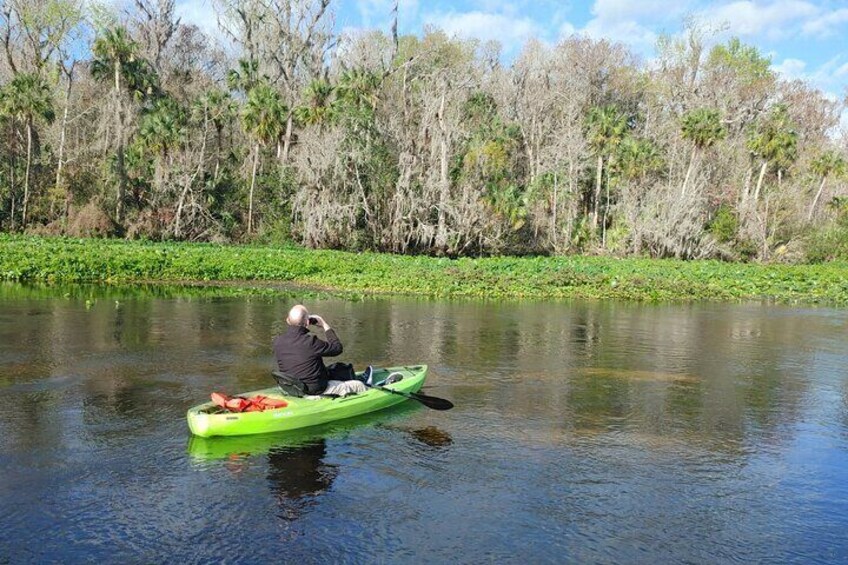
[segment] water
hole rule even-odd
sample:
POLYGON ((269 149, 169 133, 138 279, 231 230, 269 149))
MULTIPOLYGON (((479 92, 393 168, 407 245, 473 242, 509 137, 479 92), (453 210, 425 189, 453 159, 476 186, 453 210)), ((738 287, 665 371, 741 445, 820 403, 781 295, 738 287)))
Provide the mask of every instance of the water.
POLYGON ((183 562, 272 560, 286 562, 735 562, 845 562, 848 558, 848 311, 761 305, 630 305, 614 303, 499 303, 385 299, 345 300, 294 293, 286 298, 185 296, 165 290, 45 289, 0 285, 0 562, 183 562), (232 393, 270 385, 271 341, 289 305, 300 298, 334 325, 345 345, 344 359, 358 366, 427 363, 432 367, 424 393, 451 399, 457 408, 438 413, 409 402, 391 411, 294 435, 212 440, 190 439, 183 413, 215 389, 232 393))

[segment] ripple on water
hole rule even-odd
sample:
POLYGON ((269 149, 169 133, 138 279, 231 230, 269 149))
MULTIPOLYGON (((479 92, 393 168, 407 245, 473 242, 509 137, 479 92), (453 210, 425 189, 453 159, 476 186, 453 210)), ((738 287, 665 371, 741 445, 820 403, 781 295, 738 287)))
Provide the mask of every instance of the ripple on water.
POLYGON ((32 306, 12 299, 0 311, 0 336, 14 336, 14 347, 0 348, 0 384, 6 394, 0 408, 0 512, 5 517, 0 554, 20 556, 21 561, 173 562, 177 561, 396 562, 844 562, 848 557, 848 487, 844 477, 848 464, 848 354, 835 331, 847 326, 848 316, 842 311, 779 309, 761 306, 459 303, 392 300, 353 302, 315 299, 316 311, 339 312, 338 331, 358 363, 370 359, 427 361, 431 367, 426 393, 451 399, 457 406, 448 412, 434 412, 412 402, 365 420, 338 424, 303 434, 213 441, 188 437, 184 411, 218 389, 235 392, 263 387, 273 362, 268 344, 288 301, 122 299, 118 309, 112 301, 95 301, 88 310, 69 301, 40 300, 37 309, 51 316, 8 316, 32 306))

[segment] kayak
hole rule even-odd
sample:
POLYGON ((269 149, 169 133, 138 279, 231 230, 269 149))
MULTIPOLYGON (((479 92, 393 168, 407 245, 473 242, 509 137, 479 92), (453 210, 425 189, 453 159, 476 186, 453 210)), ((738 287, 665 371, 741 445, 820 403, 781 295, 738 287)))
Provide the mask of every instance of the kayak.
POLYGON ((187 442, 186 450, 192 461, 197 463, 224 459, 231 460, 263 455, 275 450, 293 450, 318 443, 328 439, 341 437, 358 428, 370 427, 376 424, 385 425, 405 419, 424 408, 419 402, 401 402, 401 403, 379 411, 315 426, 278 433, 259 434, 223 437, 202 437, 190 435, 187 442))
MULTIPOLYGON (((405 401, 404 396, 376 388, 369 388, 366 392, 339 398, 316 396, 293 397, 284 395, 280 388, 276 387, 239 394, 243 397, 263 396, 272 399, 286 400, 286 406, 262 411, 232 413, 211 402, 206 403, 190 408, 187 413, 188 425, 193 435, 201 437, 234 436, 280 432, 305 428, 357 416, 386 408, 405 401)), ((373 369, 373 382, 379 384, 392 374, 401 375, 401 379, 382 387, 404 393, 417 393, 423 385, 428 369, 426 365, 373 369)))

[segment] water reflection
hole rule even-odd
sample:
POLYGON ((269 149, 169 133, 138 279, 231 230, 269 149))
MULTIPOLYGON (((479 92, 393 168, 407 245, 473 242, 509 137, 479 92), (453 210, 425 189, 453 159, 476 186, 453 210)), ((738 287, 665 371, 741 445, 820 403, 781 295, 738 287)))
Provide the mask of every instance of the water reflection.
POLYGON ((292 521, 296 519, 314 503, 314 498, 330 488, 339 471, 337 465, 326 464, 327 449, 326 440, 320 439, 300 446, 272 448, 268 453, 268 480, 271 492, 278 504, 281 512, 278 516, 283 520, 292 521))

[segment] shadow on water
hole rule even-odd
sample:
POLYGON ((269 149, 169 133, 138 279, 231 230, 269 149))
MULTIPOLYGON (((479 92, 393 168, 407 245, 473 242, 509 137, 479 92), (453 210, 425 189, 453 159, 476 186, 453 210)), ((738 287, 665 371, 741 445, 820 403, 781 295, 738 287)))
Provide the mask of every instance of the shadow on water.
POLYGON ((453 444, 453 438, 449 433, 433 425, 407 431, 410 437, 425 446, 438 450, 443 450, 453 444))

